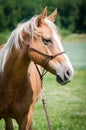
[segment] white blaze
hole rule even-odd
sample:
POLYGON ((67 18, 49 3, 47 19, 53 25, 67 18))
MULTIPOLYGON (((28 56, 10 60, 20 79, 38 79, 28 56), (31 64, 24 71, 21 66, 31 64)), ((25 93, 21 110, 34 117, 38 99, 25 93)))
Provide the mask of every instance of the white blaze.
MULTIPOLYGON (((64 51, 62 44, 56 32, 54 30, 53 32, 53 36, 59 47, 60 51, 59 53, 64 51)), ((66 65, 70 67, 69 68, 73 71, 72 72, 74 71, 70 61, 67 55, 66 54, 66 53, 61 54, 64 55, 65 61, 66 61, 66 65)), ((64 64, 65 64, 65 63, 64 62, 64 64)))
POLYGON ((55 40, 59 46, 60 50, 63 51, 64 51, 63 47, 59 38, 56 32, 53 30, 53 36, 55 40))

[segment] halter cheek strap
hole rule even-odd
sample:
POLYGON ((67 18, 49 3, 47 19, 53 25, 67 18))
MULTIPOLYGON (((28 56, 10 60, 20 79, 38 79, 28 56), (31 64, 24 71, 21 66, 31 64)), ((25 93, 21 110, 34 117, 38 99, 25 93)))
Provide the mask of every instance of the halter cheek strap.
POLYGON ((48 55, 39 51, 36 49, 29 47, 29 50, 32 51, 36 52, 37 53, 50 59, 53 59, 58 56, 63 54, 64 53, 66 52, 64 51, 63 51, 54 55, 48 55))

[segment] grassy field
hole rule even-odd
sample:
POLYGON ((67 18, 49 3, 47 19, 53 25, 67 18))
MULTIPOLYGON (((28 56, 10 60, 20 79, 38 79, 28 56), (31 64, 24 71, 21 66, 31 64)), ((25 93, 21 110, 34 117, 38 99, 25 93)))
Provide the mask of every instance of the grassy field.
POLYGON ((63 44, 65 50, 68 56, 71 61, 72 64, 74 68, 78 69, 82 69, 86 68, 86 42, 77 43, 79 42, 76 43, 72 42, 71 44, 70 42, 68 43, 63 44))
POLYGON ((85 42, 86 44, 86 34, 70 34, 70 35, 63 37, 62 40, 64 43, 66 42, 70 43, 68 42, 72 42, 73 43, 74 42, 75 43, 79 42, 77 43, 85 42))
MULTIPOLYGON (((44 79, 44 83, 46 99, 47 107, 49 114, 51 122, 52 128, 52 130, 86 130, 86 70, 76 70, 75 73, 75 75, 72 81, 68 84, 64 86, 59 85, 55 80, 55 78, 53 75, 49 74, 46 75, 44 79)), ((34 109, 33 116, 33 129, 36 130, 48 130, 47 123, 45 118, 45 114, 42 105, 41 98, 40 98, 36 105, 34 109)), ((4 130, 4 123, 2 119, 0 122, 0 130, 4 130)), ((14 120, 14 124, 15 130, 17 130, 17 125, 14 120)))
MULTIPOLYGON (((55 130, 86 130, 86 70, 77 70, 79 71, 75 71, 75 75, 72 82, 64 86, 58 85, 55 81, 55 77, 51 75, 47 75, 44 81, 44 85, 46 89, 45 89, 47 104, 47 106, 51 121, 52 125, 52 129, 55 130)), ((39 101, 36 106, 35 109, 33 116, 33 124, 34 130, 48 130, 44 113, 42 106, 41 101, 39 101)))

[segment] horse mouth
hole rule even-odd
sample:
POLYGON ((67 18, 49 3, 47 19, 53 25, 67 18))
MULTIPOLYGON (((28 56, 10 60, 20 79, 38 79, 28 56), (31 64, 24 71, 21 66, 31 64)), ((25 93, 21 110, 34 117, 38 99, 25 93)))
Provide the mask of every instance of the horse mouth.
POLYGON ((64 79, 62 79, 58 74, 56 77, 56 80, 59 84, 64 85, 68 83, 69 81, 70 83, 70 80, 64 79))

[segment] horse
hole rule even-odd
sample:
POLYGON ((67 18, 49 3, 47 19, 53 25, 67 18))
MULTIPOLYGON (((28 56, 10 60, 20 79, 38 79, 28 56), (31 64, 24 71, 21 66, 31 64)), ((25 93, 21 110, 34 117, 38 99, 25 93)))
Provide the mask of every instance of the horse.
POLYGON ((6 123, 6 130, 13 130, 12 122, 11 119, 13 118, 17 121, 19 128, 19 130, 31 130, 32 115, 34 107, 35 104, 40 96, 42 90, 41 85, 41 81, 40 76, 36 68, 35 64, 37 64, 38 68, 40 69, 39 65, 45 69, 46 70, 55 75, 56 77, 57 82, 63 85, 71 81, 73 77, 74 73, 73 67, 72 66, 67 55, 62 46, 60 36, 58 32, 58 30, 55 24, 54 23, 57 13, 57 9, 48 16, 47 15, 47 8, 44 8, 41 14, 34 16, 29 20, 23 23, 20 23, 12 33, 7 42, 7 43, 0 48, 0 118, 4 118, 6 123))

